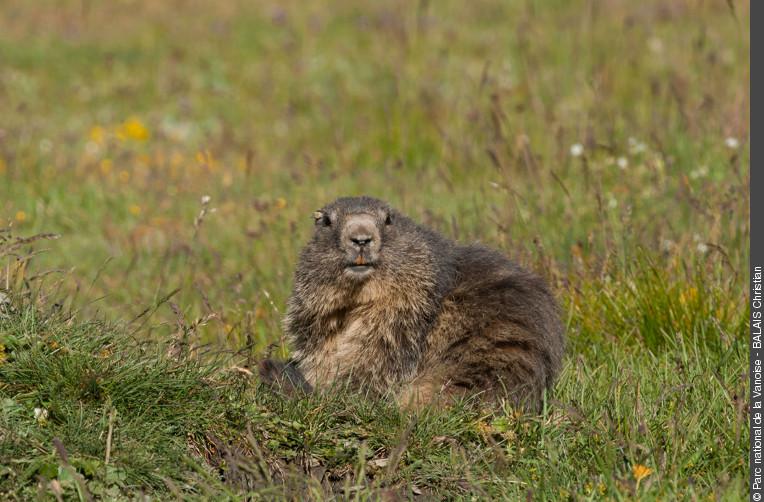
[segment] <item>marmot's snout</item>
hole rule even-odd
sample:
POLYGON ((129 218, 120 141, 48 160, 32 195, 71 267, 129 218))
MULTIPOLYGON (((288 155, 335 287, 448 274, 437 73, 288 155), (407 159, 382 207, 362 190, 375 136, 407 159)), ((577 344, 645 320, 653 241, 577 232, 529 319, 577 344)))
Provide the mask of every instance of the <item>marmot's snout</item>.
POLYGON ((346 218, 341 232, 340 245, 345 253, 346 261, 346 270, 356 276, 367 276, 378 262, 381 245, 381 235, 374 216, 367 214, 353 214, 346 218))

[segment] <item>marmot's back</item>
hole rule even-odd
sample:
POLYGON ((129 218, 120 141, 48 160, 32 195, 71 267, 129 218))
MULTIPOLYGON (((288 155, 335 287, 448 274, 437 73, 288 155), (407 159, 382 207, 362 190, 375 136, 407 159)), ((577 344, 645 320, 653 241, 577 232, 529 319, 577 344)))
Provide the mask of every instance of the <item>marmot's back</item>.
POLYGON ((499 253, 479 245, 457 247, 455 264, 457 272, 454 288, 444 297, 438 322, 429 335, 429 349, 427 358, 419 375, 406 387, 404 399, 425 402, 434 398, 438 393, 459 394, 481 391, 489 397, 505 395, 531 409, 537 409, 542 403, 543 391, 551 387, 560 369, 564 346, 563 332, 556 303, 543 280, 513 263, 499 253))
POLYGON ((383 393, 392 390, 403 404, 421 404, 450 395, 479 392, 488 399, 505 395, 534 409, 538 407, 544 390, 551 386, 559 370, 564 345, 562 328, 554 299, 541 279, 509 261, 499 253, 482 246, 460 246, 429 229, 420 226, 377 199, 360 197, 339 199, 314 213, 315 233, 301 255, 284 325, 294 349, 289 371, 304 378, 305 386, 324 387, 336 381, 349 382, 362 390, 383 393))

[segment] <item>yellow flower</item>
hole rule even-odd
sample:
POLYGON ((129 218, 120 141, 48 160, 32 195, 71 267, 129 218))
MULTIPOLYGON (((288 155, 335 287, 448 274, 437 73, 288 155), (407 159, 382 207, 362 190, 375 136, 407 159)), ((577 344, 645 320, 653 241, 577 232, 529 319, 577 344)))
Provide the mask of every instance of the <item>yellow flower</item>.
POLYGON ((119 181, 125 184, 129 182, 130 178, 130 174, 128 171, 122 170, 119 174, 119 181))
POLYGON ((3 175, 7 170, 7 166, 6 161, 2 158, 0 158, 0 175, 3 175))
POLYGON ((259 320, 265 318, 266 316, 266 310, 262 307, 258 306, 255 310, 255 318, 259 320))
POLYGON ((136 216, 140 215, 141 211, 141 207, 138 205, 134 204, 129 206, 129 211, 132 215, 136 216))
POLYGON ((196 152, 195 158, 200 167, 206 168, 212 172, 218 171, 220 167, 220 163, 215 159, 211 151, 209 149, 205 150, 196 152))
POLYGON ((129 139, 140 141, 144 141, 148 139, 149 135, 149 132, 145 125, 136 117, 131 117, 120 125, 117 131, 117 137, 123 141, 129 139))
POLYGON ((681 291, 679 299, 681 304, 684 305, 695 302, 698 295, 698 291, 696 287, 691 287, 685 291, 681 291))
POLYGON ((90 129, 89 136, 90 140, 98 144, 102 144, 105 139, 106 133, 103 127, 99 126, 95 126, 90 129))
POLYGON ((287 200, 282 197, 280 197, 276 199, 275 204, 276 208, 279 209, 284 209, 287 205, 287 200))
POLYGON ((15 216, 15 220, 20 223, 25 221, 27 218, 25 211, 21 210, 16 212, 15 216))
POLYGON ((184 157, 181 153, 177 151, 173 151, 170 157, 170 163, 171 167, 177 167, 181 165, 184 161, 184 157))
POLYGON ((492 424, 481 421, 478 421, 476 424, 477 431, 484 437, 493 436, 497 432, 492 424))
POLYGON ((111 171, 113 167, 113 160, 107 158, 100 161, 100 170, 103 175, 108 175, 111 171))
POLYGON ((637 483, 638 488, 640 481, 648 476, 653 473, 653 469, 641 464, 635 464, 632 468, 632 472, 635 479, 637 483))

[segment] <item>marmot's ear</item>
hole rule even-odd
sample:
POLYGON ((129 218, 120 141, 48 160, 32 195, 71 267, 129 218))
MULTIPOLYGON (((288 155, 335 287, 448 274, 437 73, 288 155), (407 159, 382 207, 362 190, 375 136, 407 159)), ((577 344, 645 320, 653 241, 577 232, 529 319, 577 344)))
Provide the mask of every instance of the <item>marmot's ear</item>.
POLYGON ((319 210, 314 212, 313 215, 315 224, 318 225, 320 224, 327 227, 331 225, 331 220, 328 214, 324 213, 324 212, 319 210))

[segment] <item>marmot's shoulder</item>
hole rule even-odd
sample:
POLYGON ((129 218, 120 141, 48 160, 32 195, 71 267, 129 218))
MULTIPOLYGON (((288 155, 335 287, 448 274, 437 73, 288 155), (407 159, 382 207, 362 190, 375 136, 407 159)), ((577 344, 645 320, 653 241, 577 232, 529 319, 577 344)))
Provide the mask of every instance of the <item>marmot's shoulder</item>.
POLYGON ((516 284, 518 288, 548 291, 548 286, 545 280, 537 274, 522 266, 499 251, 487 247, 479 243, 474 243, 467 245, 455 245, 452 254, 452 262, 460 280, 470 283, 480 283, 500 281, 509 284, 516 284))

